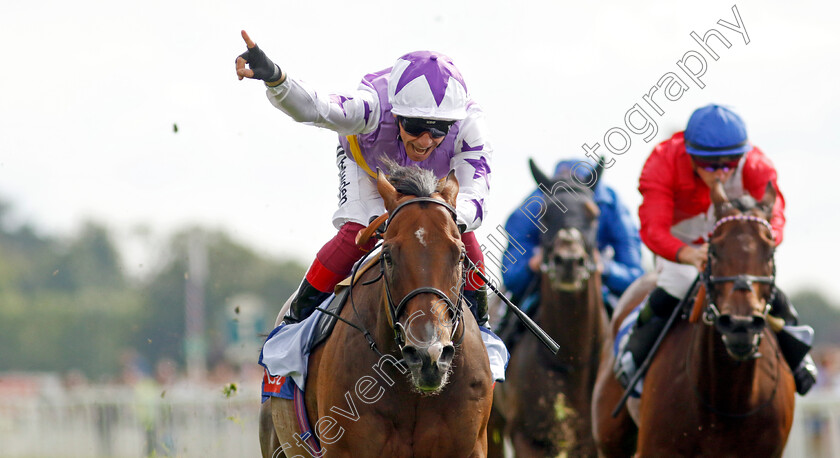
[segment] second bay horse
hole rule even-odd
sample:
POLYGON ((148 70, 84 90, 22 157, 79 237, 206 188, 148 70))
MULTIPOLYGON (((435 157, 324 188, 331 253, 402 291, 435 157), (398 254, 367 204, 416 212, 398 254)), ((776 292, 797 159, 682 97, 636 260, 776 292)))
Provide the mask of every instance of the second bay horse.
MULTIPOLYGON (((517 457, 534 457, 557 456, 564 452, 570 456, 593 456, 596 452, 591 433, 590 400, 596 377, 601 345, 606 336, 608 319, 603 304, 601 274, 597 268, 599 252, 596 239, 599 213, 591 188, 595 186, 600 167, 592 175, 593 182, 584 186, 567 175, 550 179, 531 161, 532 174, 544 195, 547 208, 541 221, 547 228, 539 240, 543 256, 540 286, 540 300, 535 320, 561 347, 555 356, 532 334, 526 333, 513 348, 505 382, 496 386, 492 425, 497 439, 508 438, 517 457)), ((502 456, 500 440, 495 442, 490 456, 502 456)))
MULTIPOLYGON (((614 457, 639 456, 781 456, 792 424, 795 388, 791 370, 781 355, 775 334, 767 324, 770 305, 775 288, 774 235, 769 220, 776 197, 774 188, 768 184, 764 197, 757 204, 748 197, 731 203, 720 184, 711 191, 716 221, 709 240, 709 257, 690 320, 677 320, 655 354, 644 381, 644 389, 632 415, 629 407, 622 408, 614 419, 611 414, 623 392, 612 371, 613 359, 610 341, 605 347, 593 401, 594 433, 601 455, 614 457)), ((625 316, 639 303, 644 293, 636 284, 622 298, 612 322, 613 336, 625 316)))

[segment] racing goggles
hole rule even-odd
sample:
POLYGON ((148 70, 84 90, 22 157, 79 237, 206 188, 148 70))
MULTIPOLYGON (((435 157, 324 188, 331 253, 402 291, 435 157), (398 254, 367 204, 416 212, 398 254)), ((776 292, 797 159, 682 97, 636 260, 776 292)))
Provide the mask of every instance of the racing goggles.
POLYGON ((720 170, 727 172, 736 169, 742 156, 740 155, 733 155, 729 156, 722 156, 711 158, 706 157, 692 156, 695 165, 700 168, 708 172, 713 172, 720 170))
POLYGON ((446 136, 450 128, 456 121, 448 121, 420 118, 414 118, 398 116, 398 121, 406 133, 413 136, 419 136, 426 132, 430 133, 431 137, 438 138, 446 136))

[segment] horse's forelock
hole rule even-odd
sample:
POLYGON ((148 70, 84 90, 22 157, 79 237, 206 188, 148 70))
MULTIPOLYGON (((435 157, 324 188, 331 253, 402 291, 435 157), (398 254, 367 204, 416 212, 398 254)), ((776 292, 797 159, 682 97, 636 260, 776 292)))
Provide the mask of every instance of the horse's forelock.
POLYGON ((736 209, 743 213, 747 213, 749 211, 757 208, 757 202, 751 195, 745 195, 741 197, 733 200, 732 199, 731 203, 736 209))
POLYGON ((592 230, 592 226, 588 223, 589 219, 586 213, 584 202, 589 201, 594 202, 594 191, 573 181, 569 177, 561 176, 556 179, 555 183, 562 181, 568 186, 560 187, 552 197, 564 205, 567 209, 561 212, 555 205, 549 205, 549 214, 546 219, 549 229, 542 238, 544 244, 551 244, 556 231, 562 228, 576 228, 586 235, 592 230))
POLYGON ((438 191, 438 181, 433 172, 429 170, 425 170, 415 166, 401 166, 390 160, 386 160, 385 163, 389 170, 389 181, 400 194, 421 197, 430 197, 434 192, 438 191))

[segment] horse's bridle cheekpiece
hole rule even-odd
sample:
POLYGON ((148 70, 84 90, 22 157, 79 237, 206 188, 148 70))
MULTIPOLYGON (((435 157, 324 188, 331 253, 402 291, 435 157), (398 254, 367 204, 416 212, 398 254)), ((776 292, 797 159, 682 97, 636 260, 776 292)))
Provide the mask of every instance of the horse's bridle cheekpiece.
MULTIPOLYGON (((406 343, 405 336, 406 331, 404 327, 398 320, 410 300, 418 295, 428 293, 438 296, 454 314, 452 333, 453 337, 461 321, 461 308, 454 304, 446 293, 434 287, 422 287, 414 289, 405 295, 395 307, 391 292, 391 288, 385 270, 385 262, 380 262, 381 276, 383 278, 390 321, 395 333, 395 341, 401 350, 406 343)), ((443 206, 449 211, 457 225, 457 215, 454 207, 444 201, 429 197, 416 197, 400 204, 390 213, 385 225, 385 231, 401 209, 410 204, 419 203, 431 203, 443 206)), ((462 272, 462 279, 459 292, 459 303, 462 297, 465 283, 466 268, 462 272)))
MULTIPOLYGON (((768 276, 759 276, 744 274, 729 276, 713 276, 711 265, 715 255, 713 249, 710 245, 709 259, 706 264, 702 277, 708 300, 703 316, 703 322, 711 326, 721 314, 715 303, 714 285, 733 281, 733 290, 752 290, 753 283, 762 283, 770 285, 771 293, 766 302, 763 314, 764 318, 769 312, 776 293, 775 280, 775 264, 772 253, 769 261, 772 266, 772 274, 768 276)), ((733 215, 719 219, 710 232, 710 238, 723 224, 733 221, 745 221, 757 223, 767 227, 775 239, 775 232, 770 224, 764 219, 749 215, 733 215)))

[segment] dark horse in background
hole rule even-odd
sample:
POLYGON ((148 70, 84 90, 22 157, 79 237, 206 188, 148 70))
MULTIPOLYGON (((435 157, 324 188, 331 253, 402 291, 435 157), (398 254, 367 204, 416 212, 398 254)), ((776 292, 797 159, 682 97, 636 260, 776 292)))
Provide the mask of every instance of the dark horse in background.
POLYGON ((517 457, 534 457, 557 456, 563 453, 573 456, 593 456, 597 452, 591 435, 590 400, 596 377, 601 345, 606 335, 608 321, 603 303, 596 236, 598 227, 599 210, 593 199, 593 191, 601 166, 592 174, 592 181, 587 187, 567 176, 550 179, 530 161, 532 174, 543 192, 548 207, 541 221, 547 229, 541 234, 540 245, 543 255, 540 284, 540 300, 535 320, 561 347, 555 356, 532 334, 526 333, 512 350, 505 382, 496 386, 491 424, 491 456, 503 456, 501 436, 509 439, 517 457))
MULTIPOLYGON (((640 456, 781 456, 792 424, 794 404, 794 383, 791 372, 780 352, 775 334, 767 325, 775 278, 773 232, 768 222, 776 196, 774 188, 768 185, 762 201, 757 204, 748 197, 731 204, 720 184, 710 191, 717 222, 710 236, 708 264, 689 320, 678 320, 665 337, 648 370, 640 400, 621 409, 614 419, 611 414, 623 392, 612 371, 613 357, 610 341, 605 344, 593 402, 594 434, 602 456, 626 457, 636 453, 640 456)), ((612 321, 612 337, 624 319, 651 288, 635 284, 623 295, 612 321)))
MULTIPOLYGON (((467 255, 453 213, 459 186, 452 172, 441 185, 429 171, 396 167, 388 180, 380 171, 376 184, 389 214, 378 265, 363 272, 352 283, 351 297, 340 317, 369 332, 372 343, 358 329, 339 322, 326 342, 311 352, 305 395, 305 409, 314 428, 326 457, 485 457, 487 442, 486 427, 492 402, 492 378, 488 357, 475 320, 461 298, 467 255)), ((284 456, 277 449, 285 444, 296 445, 294 434, 301 432, 288 411, 290 401, 271 397, 270 413, 264 403, 261 415, 261 443, 264 457, 284 456)), ((293 447, 285 450, 286 456, 311 456, 307 451, 293 447)))

